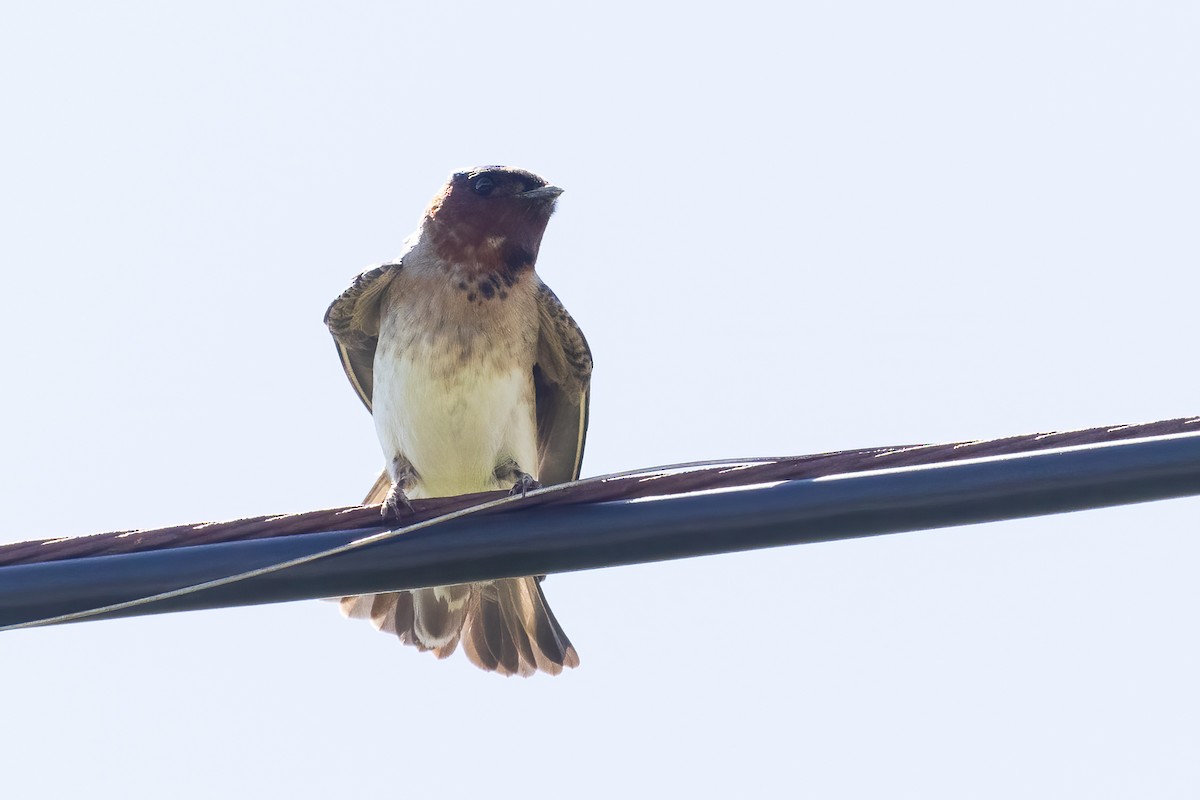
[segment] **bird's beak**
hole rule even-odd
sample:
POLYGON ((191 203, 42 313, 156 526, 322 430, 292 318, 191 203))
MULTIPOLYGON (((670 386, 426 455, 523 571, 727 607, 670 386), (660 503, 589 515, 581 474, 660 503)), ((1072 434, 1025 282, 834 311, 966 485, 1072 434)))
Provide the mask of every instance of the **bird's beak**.
POLYGON ((563 193, 564 190, 556 186, 550 185, 524 192, 519 195, 520 197, 532 200, 551 200, 556 198, 563 193))

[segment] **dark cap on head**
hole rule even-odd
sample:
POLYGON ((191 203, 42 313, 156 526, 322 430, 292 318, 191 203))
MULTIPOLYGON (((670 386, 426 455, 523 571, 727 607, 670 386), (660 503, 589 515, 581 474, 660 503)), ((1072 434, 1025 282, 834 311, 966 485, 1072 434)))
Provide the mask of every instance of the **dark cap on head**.
POLYGON ((433 204, 452 197, 457 201, 468 202, 474 198, 495 200, 505 198, 519 199, 524 201, 541 200, 554 200, 563 190, 548 185, 546 180, 531 172, 519 168, 500 166, 482 166, 471 169, 460 171, 453 174, 433 204))

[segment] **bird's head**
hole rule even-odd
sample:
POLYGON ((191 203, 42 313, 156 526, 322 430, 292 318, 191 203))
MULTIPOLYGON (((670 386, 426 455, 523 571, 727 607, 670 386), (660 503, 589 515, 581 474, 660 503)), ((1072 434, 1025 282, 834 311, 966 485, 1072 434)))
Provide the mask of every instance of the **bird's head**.
POLYGON ((499 275, 514 280, 522 273, 533 268, 547 224, 562 191, 531 172, 511 167, 485 166, 455 173, 431 203, 424 218, 423 227, 440 258, 458 266, 499 275))

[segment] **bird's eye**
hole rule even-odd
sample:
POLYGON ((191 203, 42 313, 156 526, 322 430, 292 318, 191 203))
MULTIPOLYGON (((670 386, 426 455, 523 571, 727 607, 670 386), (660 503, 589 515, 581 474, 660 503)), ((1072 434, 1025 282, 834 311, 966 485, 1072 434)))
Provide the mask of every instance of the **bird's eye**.
POLYGON ((486 176, 482 176, 475 181, 473 188, 476 194, 483 196, 489 196, 495 187, 495 181, 490 177, 486 176))

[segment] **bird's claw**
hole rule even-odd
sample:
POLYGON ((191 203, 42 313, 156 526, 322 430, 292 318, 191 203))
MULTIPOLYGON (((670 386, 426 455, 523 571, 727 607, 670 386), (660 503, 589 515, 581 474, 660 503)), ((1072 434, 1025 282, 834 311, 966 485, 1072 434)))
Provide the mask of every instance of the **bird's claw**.
POLYGON ((402 488, 397 483, 391 489, 381 506, 381 517, 387 521, 395 521, 400 519, 404 516, 413 514, 413 507, 402 488))
POLYGON ((518 476, 517 480, 510 491, 510 496, 519 495, 524 498, 528 491, 541 488, 541 484, 529 474, 521 472, 518 476))

